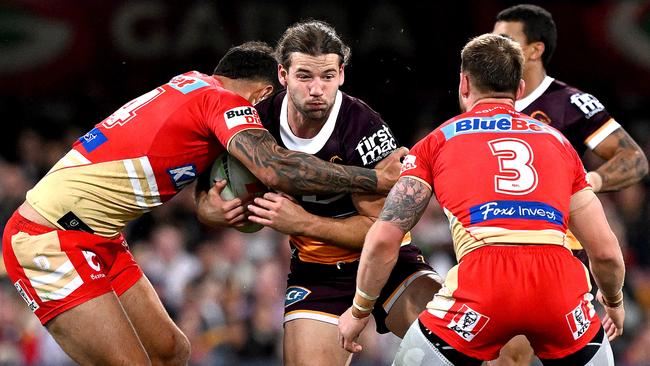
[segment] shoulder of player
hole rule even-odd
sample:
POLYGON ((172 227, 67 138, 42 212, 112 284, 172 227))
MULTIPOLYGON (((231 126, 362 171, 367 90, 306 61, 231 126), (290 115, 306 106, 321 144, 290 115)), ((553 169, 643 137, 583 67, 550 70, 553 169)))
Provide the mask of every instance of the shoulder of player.
POLYGON ((283 101, 286 95, 286 90, 281 90, 254 105, 258 113, 263 125, 268 128, 272 125, 280 125, 280 116, 282 108, 283 101))
POLYGON ((554 79, 551 83, 547 89, 542 95, 556 94, 565 95, 568 97, 576 93, 584 93, 577 88, 562 81, 554 79))
POLYGON ((352 120, 355 125, 364 124, 373 125, 385 123, 378 112, 371 108, 367 103, 360 99, 341 92, 342 96, 342 100, 339 114, 339 118, 345 121, 352 120))
POLYGON ((567 104, 571 104, 575 107, 579 107, 576 102, 575 99, 582 95, 588 96, 598 102, 597 98, 593 95, 578 88, 556 79, 547 90, 544 94, 547 95, 553 94, 558 95, 562 95, 565 100, 567 104))
POLYGON ((422 137, 418 140, 418 144, 433 144, 438 145, 443 144, 446 140, 445 135, 442 129, 447 126, 454 122, 466 117, 467 113, 463 113, 465 114, 458 115, 447 120, 442 123, 437 127, 422 137))

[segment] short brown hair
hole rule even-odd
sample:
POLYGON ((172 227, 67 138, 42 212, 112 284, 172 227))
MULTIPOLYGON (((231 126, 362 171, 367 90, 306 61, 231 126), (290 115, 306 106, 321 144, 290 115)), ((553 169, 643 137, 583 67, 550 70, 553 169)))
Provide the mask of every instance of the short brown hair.
POLYGON ((494 92, 499 93, 507 92, 515 95, 523 75, 524 57, 520 46, 515 42, 505 37, 494 34, 484 34, 470 40, 461 51, 461 71, 469 76, 470 82, 480 91, 484 93, 494 92))
POLYGON ((314 20, 296 23, 287 29, 281 37, 276 46, 276 56, 277 62, 281 64, 286 68, 290 68, 291 58, 291 53, 296 52, 306 54, 312 56, 317 56, 329 54, 337 54, 339 57, 339 66, 347 64, 351 53, 350 49, 341 39, 334 28, 326 22, 314 20))

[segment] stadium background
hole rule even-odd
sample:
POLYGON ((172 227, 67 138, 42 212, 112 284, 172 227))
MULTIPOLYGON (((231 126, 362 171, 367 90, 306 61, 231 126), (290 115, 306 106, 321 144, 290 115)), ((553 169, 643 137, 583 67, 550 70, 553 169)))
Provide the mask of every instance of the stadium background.
MULTIPOLYGON (((415 1, 199 1, 169 2, 157 0, 119 1, 23 1, 4 1, 0 5, 0 110, 5 132, 0 135, 0 222, 2 226, 30 186, 65 152, 73 140, 129 100, 169 80, 174 75, 191 70, 210 73, 227 47, 248 40, 262 40, 273 44, 288 24, 311 17, 331 22, 353 49, 343 90, 362 99, 383 115, 403 145, 410 146, 421 136, 458 112, 456 96, 460 49, 470 37, 490 31, 497 11, 518 2, 492 1, 419 2, 415 1)), ((194 365, 267 365, 279 362, 283 295, 288 256, 286 238, 266 229, 255 235, 242 235, 233 230, 208 230, 193 219, 191 196, 185 192, 172 202, 135 222, 126 230, 132 249, 175 319, 192 339, 194 365)), ((548 74, 595 95, 650 155, 650 133, 646 111, 650 104, 650 2, 644 1, 535 1, 553 13, 558 29, 558 46, 548 74)), ((628 270, 626 282, 628 317, 624 336, 613 344, 619 365, 650 365, 650 233, 648 180, 623 192, 600 195, 625 253, 628 270)), ((5 276, 0 281, 0 365, 63 365, 67 362, 24 305, 5 276)), ((413 234, 436 268, 444 273, 452 262, 446 219, 433 206, 413 234)), ((354 360, 355 365, 386 365, 396 344, 394 337, 367 335, 368 350, 354 360)), ((596 166, 599 160, 588 155, 588 166, 596 166)))

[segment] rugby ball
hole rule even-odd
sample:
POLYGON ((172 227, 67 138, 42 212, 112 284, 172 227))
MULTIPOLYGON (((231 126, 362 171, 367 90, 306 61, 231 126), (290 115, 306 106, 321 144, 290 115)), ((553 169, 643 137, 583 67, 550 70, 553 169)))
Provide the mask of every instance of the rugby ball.
MULTIPOLYGON (((238 160, 226 152, 224 152, 216 159, 211 168, 210 175, 210 185, 213 186, 215 182, 225 179, 227 183, 221 193, 221 197, 225 200, 231 200, 235 198, 240 198, 245 206, 256 197, 261 196, 269 189, 256 177, 238 160)), ((258 231, 264 226, 247 220, 245 225, 240 227, 234 227, 238 230, 245 233, 250 233, 258 231)))

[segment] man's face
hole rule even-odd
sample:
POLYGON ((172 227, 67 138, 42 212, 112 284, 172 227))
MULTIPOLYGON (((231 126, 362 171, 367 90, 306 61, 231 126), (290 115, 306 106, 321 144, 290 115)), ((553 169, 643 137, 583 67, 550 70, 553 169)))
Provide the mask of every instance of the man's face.
POLYGON ((499 21, 495 23, 494 28, 492 33, 504 36, 509 38, 518 43, 522 48, 524 54, 525 62, 528 62, 530 53, 532 52, 532 50, 525 34, 523 31, 524 24, 522 22, 516 21, 509 22, 505 21, 499 21))
POLYGON ((289 98, 297 110, 306 117, 310 119, 323 119, 328 117, 335 100, 339 86, 343 84, 344 78, 343 66, 339 64, 339 56, 335 54, 312 56, 300 53, 293 53, 291 57, 291 65, 288 70, 280 67, 280 80, 286 87, 289 98))

